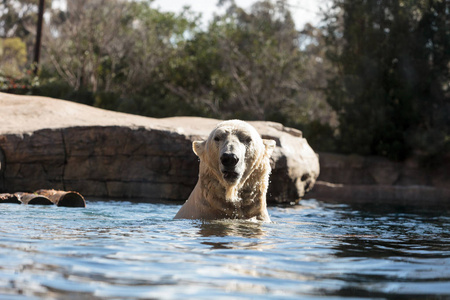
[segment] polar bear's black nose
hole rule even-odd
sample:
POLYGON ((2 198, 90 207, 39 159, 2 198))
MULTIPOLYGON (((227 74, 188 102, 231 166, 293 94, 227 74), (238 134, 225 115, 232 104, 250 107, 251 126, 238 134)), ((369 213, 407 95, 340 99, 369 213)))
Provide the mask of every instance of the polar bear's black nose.
POLYGON ((232 167, 236 165, 239 161, 239 159, 235 154, 229 153, 225 153, 221 156, 220 160, 222 164, 226 167, 232 167))

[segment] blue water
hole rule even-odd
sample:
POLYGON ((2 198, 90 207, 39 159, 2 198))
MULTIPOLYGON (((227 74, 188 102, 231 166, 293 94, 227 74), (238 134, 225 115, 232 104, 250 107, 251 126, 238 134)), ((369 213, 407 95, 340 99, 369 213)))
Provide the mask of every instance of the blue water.
POLYGON ((332 205, 309 200, 295 207, 270 207, 269 212, 273 222, 266 224, 237 221, 204 222, 187 220, 172 220, 180 205, 119 202, 88 201, 87 208, 73 208, 0 204, 0 299, 302 299, 370 298, 375 299, 450 299, 450 211, 412 210, 395 207, 332 205))

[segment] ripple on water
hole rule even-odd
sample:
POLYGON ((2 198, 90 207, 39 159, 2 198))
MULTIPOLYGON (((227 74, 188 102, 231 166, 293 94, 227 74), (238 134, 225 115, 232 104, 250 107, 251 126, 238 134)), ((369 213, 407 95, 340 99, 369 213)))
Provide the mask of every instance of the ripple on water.
POLYGON ((170 299, 191 298, 210 299, 216 297, 233 299, 258 297, 264 299, 294 299, 300 296, 317 297, 400 297, 431 296, 450 297, 450 212, 435 212, 400 211, 396 208, 353 207, 345 205, 330 205, 311 200, 296 207, 269 207, 272 223, 263 223, 243 221, 221 221, 171 220, 180 206, 164 204, 142 204, 127 202, 101 202, 89 201, 86 209, 5 204, 0 206, 0 300, 14 297, 60 299, 65 297, 94 299, 115 298, 155 298, 170 299))

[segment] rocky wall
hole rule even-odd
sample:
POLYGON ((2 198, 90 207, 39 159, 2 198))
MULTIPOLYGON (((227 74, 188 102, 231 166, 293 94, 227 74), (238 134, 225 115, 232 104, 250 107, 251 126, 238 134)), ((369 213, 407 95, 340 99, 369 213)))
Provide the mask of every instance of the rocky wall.
MULTIPOLYGON (((76 190, 88 197, 139 198, 149 200, 173 200, 182 201, 187 199, 198 178, 198 159, 192 151, 192 141, 206 138, 207 134, 181 134, 174 130, 166 130, 129 126, 82 126, 54 129, 43 129, 32 132, 16 134, 12 133, 0 135, 0 148, 4 154, 4 161, 2 165, 2 188, 3 192, 29 191, 44 189, 76 190)), ((268 202, 284 203, 296 201, 312 188, 319 172, 318 158, 299 131, 285 130, 279 123, 257 122, 254 127, 264 132, 263 137, 275 139, 277 144, 272 161, 273 169, 268 195, 268 202)))
POLYGON ((403 162, 394 162, 382 157, 366 157, 355 155, 344 155, 329 153, 319 153, 319 158, 321 169, 321 173, 313 191, 307 196, 327 201, 346 203, 350 202, 367 203, 377 203, 430 206, 440 206, 450 208, 450 156, 443 157, 439 164, 427 165, 418 157, 412 157, 403 162))

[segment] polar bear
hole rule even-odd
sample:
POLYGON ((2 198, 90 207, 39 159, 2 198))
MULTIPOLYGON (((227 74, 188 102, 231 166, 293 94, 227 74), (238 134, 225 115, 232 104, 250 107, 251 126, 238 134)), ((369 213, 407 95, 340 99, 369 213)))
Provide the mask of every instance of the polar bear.
POLYGON ((198 182, 188 199, 175 216, 175 219, 201 219, 205 220, 220 219, 253 219, 270 222, 270 220, 266 205, 266 194, 269 182, 270 166, 270 157, 275 147, 275 141, 262 139, 254 127, 242 120, 230 120, 219 123, 211 133, 206 141, 193 141, 193 151, 200 158, 199 177, 198 182))

